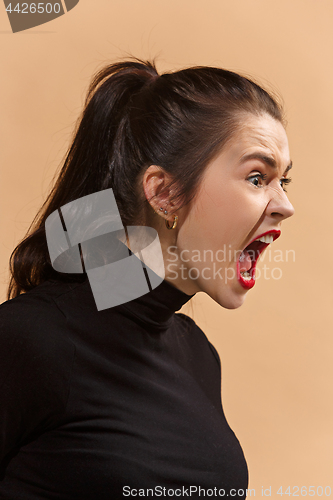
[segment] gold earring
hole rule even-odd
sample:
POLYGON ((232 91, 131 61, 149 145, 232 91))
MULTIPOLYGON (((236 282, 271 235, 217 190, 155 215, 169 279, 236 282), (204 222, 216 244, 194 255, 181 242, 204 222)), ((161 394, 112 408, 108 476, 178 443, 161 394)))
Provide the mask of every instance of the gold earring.
POLYGON ((178 220, 178 216, 176 215, 175 214, 174 219, 172 226, 169 226, 168 220, 165 220, 165 222, 167 229, 171 229, 169 230, 176 228, 178 220))

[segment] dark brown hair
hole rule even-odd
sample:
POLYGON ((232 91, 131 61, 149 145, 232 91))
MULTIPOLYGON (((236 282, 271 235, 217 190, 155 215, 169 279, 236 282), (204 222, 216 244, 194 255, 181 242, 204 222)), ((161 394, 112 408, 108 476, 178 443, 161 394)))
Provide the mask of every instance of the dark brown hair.
POLYGON ((283 123, 281 107, 271 95, 254 82, 234 72, 212 67, 195 67, 159 75, 154 63, 135 59, 108 65, 96 74, 89 88, 84 109, 60 174, 48 198, 41 208, 24 240, 15 249, 10 258, 11 279, 8 292, 8 299, 31 289, 49 278, 68 279, 74 278, 56 272, 51 266, 45 234, 45 221, 49 215, 63 205, 86 195, 109 188, 113 190, 124 226, 142 224, 147 201, 138 186, 138 176, 151 164, 158 165, 171 175, 176 189, 174 196, 185 206, 195 195, 206 166, 219 152, 236 131, 247 113, 258 115, 266 113, 283 123))

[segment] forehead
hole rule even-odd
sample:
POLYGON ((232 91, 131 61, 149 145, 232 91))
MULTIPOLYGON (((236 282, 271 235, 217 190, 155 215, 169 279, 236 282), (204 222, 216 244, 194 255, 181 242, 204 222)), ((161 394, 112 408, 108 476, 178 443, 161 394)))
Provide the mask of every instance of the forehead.
POLYGON ((260 116, 246 115, 241 120, 239 128, 231 140, 228 146, 229 152, 240 160, 244 157, 253 154, 257 152, 272 157, 279 166, 286 168, 290 163, 290 156, 287 136, 283 126, 279 121, 266 114, 260 116))

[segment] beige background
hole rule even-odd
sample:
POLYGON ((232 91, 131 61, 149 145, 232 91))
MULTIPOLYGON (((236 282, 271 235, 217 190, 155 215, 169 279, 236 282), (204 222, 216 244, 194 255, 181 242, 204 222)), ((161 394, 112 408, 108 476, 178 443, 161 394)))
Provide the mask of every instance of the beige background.
POLYGON ((279 486, 331 486, 333 496, 332 363, 333 354, 332 321, 333 292, 332 267, 332 218, 331 205, 333 181, 332 151, 333 123, 333 5, 331 0, 92 0, 82 0, 71 12, 49 23, 25 32, 12 34, 4 7, 0 4, 0 58, 1 62, 0 125, 1 182, 0 187, 0 298, 4 301, 8 257, 14 246, 23 235, 47 191, 55 171, 65 152, 91 76, 103 63, 130 54, 144 58, 158 56, 159 70, 176 69, 191 65, 215 65, 249 74, 283 95, 289 123, 288 132, 294 168, 288 194, 296 209, 296 215, 284 224, 283 235, 274 245, 274 249, 295 251, 295 262, 278 263, 284 273, 280 280, 259 280, 240 309, 232 311, 224 310, 201 292, 193 301, 194 318, 220 352, 223 368, 223 403, 227 418, 243 446, 250 472, 250 487, 256 488, 256 497, 261 497, 261 487, 272 487, 272 498, 282 498, 275 493, 279 486))

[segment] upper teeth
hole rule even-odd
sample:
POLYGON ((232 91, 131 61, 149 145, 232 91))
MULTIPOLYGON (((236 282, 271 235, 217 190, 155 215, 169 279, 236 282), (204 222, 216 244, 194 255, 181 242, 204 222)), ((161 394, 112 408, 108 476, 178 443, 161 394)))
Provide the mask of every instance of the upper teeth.
POLYGON ((261 236, 261 237, 256 239, 255 241, 260 241, 268 244, 272 243, 274 239, 273 236, 268 234, 268 235, 261 236))

